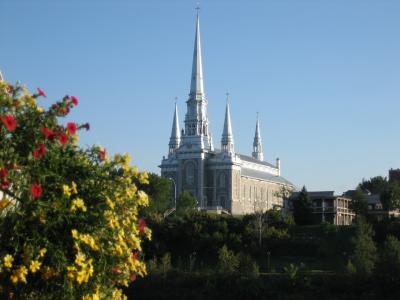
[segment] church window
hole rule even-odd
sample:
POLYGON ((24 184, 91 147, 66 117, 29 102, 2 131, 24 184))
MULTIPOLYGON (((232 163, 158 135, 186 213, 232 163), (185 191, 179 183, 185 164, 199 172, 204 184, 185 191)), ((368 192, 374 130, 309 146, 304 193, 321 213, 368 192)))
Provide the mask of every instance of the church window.
POLYGON ((193 163, 189 163, 188 165, 187 163, 186 170, 186 183, 190 185, 193 185, 194 183, 194 167, 193 163))
POLYGON ((226 178, 225 173, 220 173, 219 187, 221 188, 225 188, 226 186, 226 178))

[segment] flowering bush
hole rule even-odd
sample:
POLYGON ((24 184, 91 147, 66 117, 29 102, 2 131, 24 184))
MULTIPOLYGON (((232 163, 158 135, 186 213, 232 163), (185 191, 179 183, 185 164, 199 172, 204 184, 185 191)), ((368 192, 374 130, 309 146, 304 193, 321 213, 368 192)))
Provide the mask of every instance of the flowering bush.
POLYGON ((67 96, 46 110, 37 104, 38 99, 47 95, 40 88, 33 96, 21 85, 12 86, 0 80, 0 298, 35 299, 121 299, 126 298, 118 287, 126 286, 138 276, 144 276, 146 271, 141 252, 141 237, 150 238, 151 233, 144 221, 138 218, 138 209, 148 205, 148 196, 136 187, 135 181, 144 184, 148 181, 146 173, 139 173, 136 168, 131 168, 129 155, 118 155, 108 160, 106 150, 96 146, 86 150, 77 147, 77 130, 89 129, 89 124, 77 124, 70 122, 63 126, 58 119, 64 117, 79 103, 75 96, 67 96))

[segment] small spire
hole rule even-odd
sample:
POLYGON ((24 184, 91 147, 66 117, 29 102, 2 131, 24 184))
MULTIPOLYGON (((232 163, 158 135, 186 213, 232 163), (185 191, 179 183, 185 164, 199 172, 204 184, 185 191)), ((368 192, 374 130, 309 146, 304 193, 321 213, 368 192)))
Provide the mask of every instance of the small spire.
POLYGON ((0 69, 0 81, 3 81, 4 80, 3 75, 0 69))
POLYGON ((170 154, 172 154, 179 148, 180 144, 181 137, 180 134, 179 121, 177 104, 176 101, 177 101, 177 97, 175 97, 175 108, 173 120, 171 135, 169 145, 170 154))
POLYGON ((221 147, 224 152, 234 153, 234 142, 232 129, 230 112, 229 97, 229 93, 227 93, 226 106, 225 117, 223 131, 221 142, 221 147))
POLYGON ((260 129, 259 118, 259 114, 257 111, 257 117, 256 124, 255 135, 253 145, 253 152, 252 154, 253 158, 263 161, 263 152, 261 136, 260 129))
POLYGON ((199 7, 197 7, 197 12, 196 29, 194 47, 193 57, 192 72, 190 92, 190 96, 195 97, 197 94, 204 95, 203 76, 202 60, 201 47, 200 29, 199 12, 199 7))

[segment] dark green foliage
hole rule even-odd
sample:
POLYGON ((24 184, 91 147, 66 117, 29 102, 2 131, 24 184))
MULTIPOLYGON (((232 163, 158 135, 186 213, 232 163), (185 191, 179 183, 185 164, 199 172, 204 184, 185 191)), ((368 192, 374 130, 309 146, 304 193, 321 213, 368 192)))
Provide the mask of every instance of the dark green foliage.
POLYGON ((127 289, 128 299, 146 299, 150 300, 175 299, 206 300, 219 299, 268 299, 291 300, 346 300, 399 299, 399 290, 392 290, 389 295, 378 285, 374 279, 361 279, 340 275, 326 274, 310 275, 306 281, 301 282, 293 289, 290 277, 280 274, 268 275, 262 275, 257 278, 244 277, 239 274, 227 275, 220 274, 180 273, 171 273, 168 277, 156 276, 149 276, 143 279, 139 279, 127 289))
POLYGON ((374 177, 373 177, 368 180, 363 179, 361 183, 358 186, 358 188, 364 191, 368 191, 372 194, 379 194, 383 192, 386 188, 388 184, 388 181, 386 177, 378 176, 374 177))
POLYGON ((304 185, 297 199, 293 200, 293 210, 294 208, 293 214, 296 224, 301 225, 308 225, 312 224, 312 202, 309 196, 305 186, 304 185))
POLYGON ((364 216, 367 214, 368 208, 368 204, 365 198, 365 196, 363 191, 359 186, 352 197, 352 201, 350 203, 350 209, 351 209, 359 216, 364 216))
POLYGON ((226 245, 224 245, 218 252, 218 264, 217 271, 224 274, 231 274, 235 273, 238 269, 239 265, 239 259, 237 255, 232 251, 228 249, 226 245))
POLYGON ((197 199, 189 192, 185 191, 184 192, 180 194, 177 200, 176 214, 180 215, 184 215, 189 213, 195 211, 198 205, 197 199))
POLYGON ((382 253, 381 253, 379 265, 377 274, 378 273, 386 283, 390 283, 394 284, 399 283, 400 279, 400 243, 399 239, 391 235, 389 235, 384 245, 382 253))
POLYGON ((381 200, 383 207, 385 210, 389 210, 400 209, 400 183, 396 182, 390 182, 382 192, 381 195, 381 200))
POLYGON ((257 278, 259 275, 259 267, 257 263, 250 255, 243 253, 239 253, 238 257, 239 259, 239 265, 238 269, 239 273, 240 274, 245 277, 253 278, 257 278))
POLYGON ((153 173, 149 173, 149 184, 141 184, 138 182, 135 183, 139 186, 139 188, 146 192, 150 200, 149 207, 143 209, 143 215, 154 214, 154 213, 163 214, 165 211, 173 206, 173 198, 174 196, 172 192, 171 180, 165 178, 153 173))
POLYGON ((373 273, 377 259, 377 249, 373 240, 374 232, 371 225, 366 223, 363 219, 357 219, 355 236, 352 239, 353 248, 353 252, 351 258, 351 262, 354 266, 356 270, 357 275, 362 276, 368 277, 373 273))

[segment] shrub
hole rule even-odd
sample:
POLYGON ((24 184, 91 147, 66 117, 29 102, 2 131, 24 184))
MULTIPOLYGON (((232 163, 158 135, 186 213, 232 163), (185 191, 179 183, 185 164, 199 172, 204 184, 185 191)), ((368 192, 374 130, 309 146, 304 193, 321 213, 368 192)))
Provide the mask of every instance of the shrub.
POLYGON ((238 255, 235 255, 233 251, 229 250, 225 244, 219 251, 218 256, 218 271, 222 273, 229 274, 231 274, 238 270, 239 264, 239 260, 237 256, 238 255))
POLYGON ((255 278, 259 277, 259 267, 255 260, 249 255, 248 254, 240 253, 239 256, 239 273, 245 277, 255 278))
POLYGON ((129 155, 118 155, 109 160, 105 150, 95 146, 85 150, 77 145, 77 130, 89 129, 89 124, 59 123, 59 119, 68 115, 69 111, 78 104, 77 97, 67 96, 46 110, 37 104, 38 97, 46 97, 42 89, 32 95, 21 85, 12 86, 0 80, 0 278, 1 286, 0 296, 5 297, 13 296, 19 299, 33 298, 48 299, 63 298, 74 299, 123 298, 122 292, 117 287, 121 285, 126 286, 138 276, 146 275, 145 265, 141 260, 141 236, 151 236, 143 220, 138 219, 138 210, 148 204, 148 196, 136 187, 132 180, 137 180, 143 184, 147 182, 147 174, 138 172, 136 168, 131 168, 129 155))

